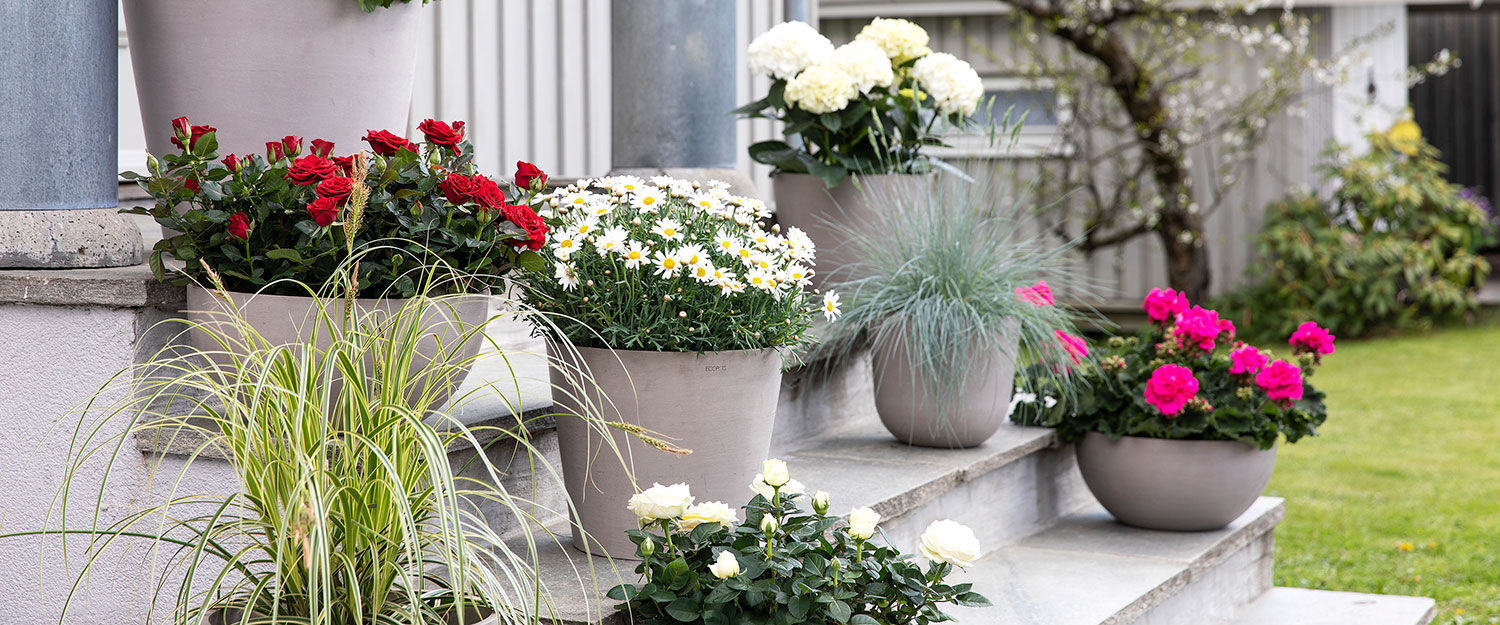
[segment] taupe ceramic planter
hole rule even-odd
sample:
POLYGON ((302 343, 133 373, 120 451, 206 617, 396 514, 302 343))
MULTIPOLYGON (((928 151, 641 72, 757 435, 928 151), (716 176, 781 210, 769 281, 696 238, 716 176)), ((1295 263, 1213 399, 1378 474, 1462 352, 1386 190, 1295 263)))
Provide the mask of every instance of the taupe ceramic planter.
POLYGON ((221 154, 264 154, 266 142, 288 134, 334 141, 337 154, 347 154, 364 145, 360 139, 368 129, 387 129, 401 134, 407 129, 422 15, 420 0, 365 14, 354 0, 236 0, 231 2, 196 0, 123 0, 131 57, 149 152, 156 154, 172 153, 170 120, 186 115, 193 123, 215 125, 221 154))
POLYGON ((685 455, 666 453, 612 428, 607 433, 581 418, 559 417, 557 427, 565 484, 575 508, 574 547, 616 558, 635 558, 635 547, 623 532, 640 527, 635 516, 625 507, 631 495, 654 484, 688 483, 697 501, 721 501, 736 509, 751 497, 750 482, 768 455, 781 381, 781 356, 774 350, 727 351, 702 354, 577 348, 577 354, 551 344, 553 399, 560 412, 636 424, 693 453, 685 455))
POLYGON ((784 228, 794 226, 804 230, 817 246, 817 260, 813 282, 814 287, 821 289, 831 281, 850 278, 847 267, 857 259, 852 250, 847 248, 847 228, 859 228, 869 224, 872 218, 868 200, 916 192, 926 177, 922 175, 873 175, 847 179, 830 190, 820 178, 807 174, 779 173, 772 178, 777 220, 784 228))
POLYGON ((1150 529, 1177 531, 1202 531, 1222 528, 1243 514, 1264 491, 1274 468, 1276 448, 1265 450, 1237 441, 1171 440, 1126 436, 1114 442, 1101 433, 1089 432, 1076 448, 1079 468, 1089 489, 1106 509, 1124 524, 1150 529))
MULTIPOLYGON (((333 341, 316 298, 228 292, 229 301, 222 300, 214 293, 199 286, 188 286, 184 316, 195 325, 189 329, 190 342, 199 350, 209 353, 222 364, 230 361, 229 353, 245 355, 248 341, 242 330, 228 315, 236 309, 256 334, 267 343, 277 346, 303 344, 316 338, 315 346, 325 350, 333 341)), ((489 313, 489 295, 471 295, 438 300, 424 311, 418 322, 425 336, 419 340, 410 367, 414 378, 443 352, 451 354, 445 360, 466 362, 477 354, 483 342, 478 332, 459 345, 465 333, 486 323, 489 313)), ((356 313, 363 315, 373 313, 388 317, 401 311, 407 300, 402 299, 356 299, 356 313)), ((432 408, 442 407, 463 381, 468 369, 466 365, 458 368, 453 379, 437 380, 432 408)), ((341 320, 347 304, 341 299, 324 304, 336 320, 341 320)))
POLYGON ((875 402, 881 422, 898 440, 913 445, 944 448, 966 448, 980 445, 993 435, 1007 418, 1014 377, 1018 335, 1016 324, 1012 324, 1003 350, 981 354, 972 362, 958 397, 952 400, 946 411, 940 411, 938 398, 928 394, 922 383, 920 372, 913 370, 903 338, 876 348, 872 355, 875 380, 875 402))

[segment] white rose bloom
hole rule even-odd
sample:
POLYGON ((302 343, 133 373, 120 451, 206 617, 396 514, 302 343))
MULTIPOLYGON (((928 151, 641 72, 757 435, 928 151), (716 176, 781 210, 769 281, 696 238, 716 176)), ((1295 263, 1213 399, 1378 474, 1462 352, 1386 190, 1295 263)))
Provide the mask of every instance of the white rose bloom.
POLYGON ((932 523, 921 536, 919 550, 928 560, 946 562, 959 567, 969 567, 982 556, 978 539, 970 528, 951 520, 940 520, 932 523))
POLYGON ((855 538, 863 540, 867 540, 873 537, 875 529, 881 518, 879 514, 868 507, 860 507, 852 510, 849 516, 849 534, 855 538))
POLYGON ((789 471, 786 463, 779 459, 768 459, 763 462, 763 481, 768 485, 774 487, 779 487, 784 485, 790 480, 789 471))
POLYGON ((816 65, 807 69, 788 82, 784 94, 785 101, 791 105, 813 113, 827 113, 841 110, 847 106, 851 100, 860 94, 853 78, 841 69, 828 65, 816 65))
POLYGON ((724 503, 715 501, 694 504, 687 508, 678 524, 684 529, 691 530, 704 523, 717 523, 727 527, 737 522, 737 513, 724 503))
POLYGON ((821 62, 833 52, 834 48, 831 42, 810 25, 800 21, 788 21, 773 27, 753 40, 747 49, 747 55, 752 72, 778 79, 789 80, 807 68, 821 62))
POLYGON ((889 59, 895 59, 898 63, 929 54, 930 50, 927 46, 929 39, 928 33, 918 25, 905 19, 890 19, 876 17, 857 34, 856 40, 872 42, 881 48, 889 59))
POLYGON ((966 116, 974 113, 984 93, 983 83, 975 70, 965 61, 946 53, 934 53, 919 60, 913 65, 912 75, 933 98, 936 109, 942 114, 960 114, 966 116))
POLYGON ((679 518, 692 503, 694 498, 690 493, 688 484, 682 483, 666 486, 656 483, 651 488, 630 497, 627 508, 642 520, 658 520, 679 518))
POLYGON ((715 563, 709 566, 710 572, 718 579, 727 579, 739 575, 741 571, 738 561, 730 551, 726 550, 720 553, 715 563))
MULTIPOLYGON (((775 493, 772 487, 765 483, 763 475, 759 473, 754 477, 750 486, 755 493, 763 496, 768 500, 772 499, 775 493)), ((780 487, 780 492, 783 496, 788 497, 796 498, 804 496, 805 492, 805 486, 799 481, 795 479, 790 479, 786 484, 780 487)))
POLYGON ((895 77, 891 62, 883 50, 873 42, 857 40, 837 48, 826 63, 843 71, 851 77, 860 92, 867 94, 875 87, 887 87, 891 85, 895 77))

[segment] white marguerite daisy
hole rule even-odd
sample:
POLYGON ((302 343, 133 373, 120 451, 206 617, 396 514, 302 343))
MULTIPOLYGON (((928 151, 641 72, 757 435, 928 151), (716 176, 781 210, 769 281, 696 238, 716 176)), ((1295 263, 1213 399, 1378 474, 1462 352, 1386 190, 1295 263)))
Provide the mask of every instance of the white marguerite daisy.
POLYGON ((746 280, 749 286, 766 292, 774 292, 776 288, 776 284, 773 275, 766 271, 757 269, 752 269, 746 273, 746 280))
POLYGON ((594 241, 595 246, 601 250, 607 252, 619 252, 623 247, 628 235, 625 229, 619 226, 614 226, 607 230, 603 231, 594 241))
POLYGON ((716 268, 709 262, 704 262, 690 266, 688 270, 690 276, 700 283, 710 284, 716 282, 716 276, 715 278, 716 268))
POLYGON ((647 187, 632 196, 631 205, 639 211, 649 214, 656 214, 666 202, 666 196, 660 189, 647 187))
POLYGON ((715 238, 715 249, 727 255, 732 257, 737 255, 737 249, 741 246, 738 238, 732 234, 721 231, 715 238))
POLYGON ((667 278, 675 278, 682 269, 683 264, 679 261, 674 253, 661 250, 659 250, 654 253, 652 260, 656 275, 667 278))
POLYGON ((751 70, 754 74, 767 75, 774 79, 790 79, 806 68, 821 61, 834 51, 831 41, 805 22, 789 21, 773 27, 754 39, 747 48, 747 56, 751 70))
POLYGON ((553 252, 557 258, 566 261, 579 249, 582 241, 577 233, 569 230, 565 230, 554 235, 552 240, 553 252))
POLYGON ((577 288, 579 284, 576 267, 572 263, 564 262, 556 264, 555 271, 555 276, 560 286, 565 290, 571 291, 577 288))
POLYGON ((588 215, 574 223, 573 231, 576 232, 581 240, 586 240, 598 230, 599 217, 594 215, 588 215))
POLYGON ((716 215, 723 214, 723 205, 720 200, 710 194, 704 193, 697 193, 689 196, 688 200, 691 205, 712 215, 716 215))
POLYGON ((632 240, 628 240, 625 244, 620 254, 625 262, 627 268, 632 269, 638 268, 650 260, 647 249, 640 242, 632 240))
POLYGON ((682 225, 672 218, 664 218, 658 222, 651 228, 651 232, 657 235, 666 241, 674 241, 681 240, 683 236, 682 225))
POLYGON ((719 280, 717 283, 723 296, 728 296, 741 293, 745 290, 746 286, 743 282, 733 278, 725 278, 719 280))
POLYGON ((810 283, 811 271, 802 265, 794 263, 788 266, 783 273, 783 281, 794 283, 800 286, 806 286, 810 283))
POLYGON ((830 291, 824 294, 823 311, 827 320, 831 322, 841 315, 840 298, 836 292, 830 291))
POLYGON ((585 209, 591 204, 600 198, 599 195, 586 191, 578 191, 563 196, 560 201, 560 204, 571 209, 585 209))
POLYGON ((694 243, 690 243, 680 248, 677 252, 678 260, 685 264, 692 266, 708 263, 709 259, 707 254, 701 245, 694 243))

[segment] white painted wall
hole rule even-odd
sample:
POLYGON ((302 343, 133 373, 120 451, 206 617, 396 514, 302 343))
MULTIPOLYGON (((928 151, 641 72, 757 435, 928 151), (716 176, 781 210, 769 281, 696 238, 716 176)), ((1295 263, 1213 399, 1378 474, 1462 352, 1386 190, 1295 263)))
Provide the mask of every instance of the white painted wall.
MULTIPOLYGON (((1334 90, 1331 105, 1332 134, 1335 140, 1347 145, 1361 145, 1366 134, 1373 130, 1384 130, 1400 118, 1408 103, 1408 91, 1404 76, 1408 65, 1406 6, 1385 6, 1335 7, 1328 9, 1328 44, 1335 53, 1347 52, 1361 57, 1352 80, 1334 90)), ((1423 63, 1429 59, 1416 59, 1423 63)))

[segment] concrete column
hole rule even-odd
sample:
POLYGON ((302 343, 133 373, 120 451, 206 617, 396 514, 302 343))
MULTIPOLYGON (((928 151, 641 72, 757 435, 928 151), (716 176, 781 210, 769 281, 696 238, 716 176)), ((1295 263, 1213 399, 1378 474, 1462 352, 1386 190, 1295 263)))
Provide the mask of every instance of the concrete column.
POLYGON ((754 185, 735 169, 739 154, 734 117, 728 112, 735 108, 735 81, 738 59, 735 3, 722 0, 635 0, 612 3, 612 165, 615 172, 642 175, 661 173, 687 179, 715 178, 730 181, 738 193, 754 195, 754 185))
POLYGON ((0 195, 0 267, 60 268, 121 266, 139 264, 144 259, 139 229, 117 211, 117 12, 115 0, 14 0, 0 3, 0 93, 0 195))

